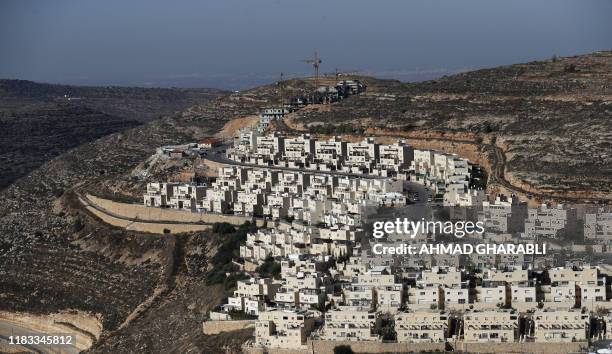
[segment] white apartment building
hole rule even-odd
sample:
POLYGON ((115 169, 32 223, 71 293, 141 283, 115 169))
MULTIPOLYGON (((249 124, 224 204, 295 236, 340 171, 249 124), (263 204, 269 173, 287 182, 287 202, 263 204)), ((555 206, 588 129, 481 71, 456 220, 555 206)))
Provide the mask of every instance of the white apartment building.
POLYGON ((586 213, 584 220, 584 236, 586 240, 590 240, 599 243, 609 244, 612 240, 612 212, 606 212, 602 209, 597 210, 599 211, 586 213))
POLYGON ((382 322, 380 317, 380 313, 365 308, 341 306, 330 310, 325 313, 325 322, 323 332, 323 338, 329 340, 343 341, 344 340, 371 341, 376 341, 380 339, 378 332, 382 322))
POLYGON ((484 190, 479 190, 467 188, 466 184, 461 183, 455 184, 459 189, 453 189, 448 186, 446 191, 444 195, 444 205, 453 206, 459 206, 468 207, 479 206, 486 202, 486 194, 484 190))
POLYGON ((491 311, 469 311, 465 313, 463 317, 464 325, 464 340, 466 343, 473 342, 513 342, 518 339, 519 319, 518 312, 506 310, 491 311))
POLYGON ((414 149, 414 158, 411 164, 411 170, 415 171, 416 174, 424 175, 429 173, 432 168, 434 164, 434 150, 426 150, 414 149))
POLYGON ((373 138, 368 138, 363 141, 355 143, 347 143, 347 157, 346 162, 349 167, 349 170, 353 172, 358 173, 365 171, 370 172, 379 158, 379 144, 374 142, 373 138))
POLYGON ((522 311, 537 307, 538 302, 536 280, 530 280, 528 281, 514 282, 510 285, 511 297, 511 304, 513 308, 522 311))
POLYGON ((369 308, 373 308, 376 303, 376 299, 374 289, 375 286, 370 284, 344 284, 342 289, 343 297, 343 301, 345 305, 349 306, 369 308))
POLYGON ((242 154, 248 153, 252 153, 256 152, 257 144, 257 138, 259 134, 256 130, 248 129, 241 129, 234 140, 234 152, 242 154))
POLYGON ((258 320, 255 326, 255 344, 261 346, 268 348, 297 349, 305 348, 306 340, 314 328, 316 318, 313 312, 305 311, 276 310, 271 310, 260 312, 258 320))
POLYGON ((159 183, 148 183, 146 188, 146 192, 144 195, 144 205, 150 207, 167 207, 168 205, 169 199, 173 197, 174 187, 178 185, 177 183, 159 183))
POLYGON ((404 293, 403 284, 399 283, 395 283, 391 285, 379 285, 375 287, 375 291, 377 302, 377 309, 383 312, 396 312, 402 306, 404 299, 404 293))
POLYGON ((577 285, 575 281, 556 281, 547 286, 542 286, 543 291, 545 292, 544 297, 544 308, 555 309, 572 309, 576 304, 577 285))
POLYGON ((413 159, 414 155, 413 149, 402 140, 390 145, 379 145, 379 158, 377 166, 377 169, 384 173, 380 174, 386 176, 388 171, 399 172, 399 171, 409 167, 413 159))
POLYGON ((577 216, 576 209, 567 209, 560 205, 555 208, 551 208, 543 204, 540 208, 529 208, 527 212, 527 219, 525 222, 525 231, 524 236, 527 238, 534 238, 538 237, 549 238, 561 238, 570 235, 576 231, 577 216))
POLYGON ((395 322, 395 330, 397 334, 397 342, 402 343, 443 342, 447 336, 450 319, 447 313, 434 310, 427 310, 414 311, 412 310, 399 312, 394 316, 395 322))
POLYGON ((501 233, 510 233, 523 231, 524 227, 524 219, 526 216, 526 204, 521 204, 516 196, 507 197, 503 195, 497 195, 495 200, 490 202, 486 201, 483 201, 482 206, 483 207, 482 212, 479 216, 479 220, 484 221, 486 232, 501 233))
POLYGON ((587 330, 590 319, 589 315, 577 310, 556 311, 536 310, 532 316, 533 326, 533 337, 536 342, 561 342, 584 341, 587 339, 587 330))
POLYGON ((469 308, 470 300, 470 290, 469 283, 470 282, 466 281, 459 284, 443 286, 441 289, 441 293, 445 309, 464 309, 469 308))
POLYGON ((508 269, 487 269, 483 271, 483 280, 496 281, 501 282, 512 283, 528 281, 529 279, 529 271, 520 267, 515 267, 508 269))
POLYGON ((417 284, 417 287, 409 287, 408 298, 408 308, 428 309, 438 309, 442 307, 441 303, 442 297, 441 292, 441 288, 439 284, 417 284))
POLYGON ((326 166, 328 166, 328 170, 335 170, 340 168, 342 163, 344 162, 347 156, 347 143, 342 141, 337 136, 329 140, 315 140, 315 150, 314 159, 316 163, 326 166))
POLYGON ((475 287, 476 297, 475 308, 480 309, 495 309, 504 307, 508 304, 507 287, 505 282, 499 281, 495 281, 483 280, 481 285, 475 287))
POLYGON ((284 157, 288 162, 292 162, 291 167, 296 167, 303 166, 308 163, 313 159, 315 151, 315 140, 308 135, 305 134, 300 136, 291 138, 285 138, 284 143, 284 157))
POLYGON ((426 269, 421 272, 421 276, 419 280, 417 280, 417 284, 422 284, 426 285, 431 284, 453 286, 462 284, 462 275, 461 271, 453 267, 443 267, 435 266, 430 269, 426 269))
POLYGON ((260 161, 264 164, 269 162, 269 161, 273 162, 278 160, 281 156, 284 149, 284 137, 276 133, 271 135, 260 136, 256 137, 256 155, 259 161, 260 161))
POLYGON ((237 287, 232 296, 228 298, 228 303, 224 307, 225 310, 230 310, 232 309, 245 312, 246 314, 257 315, 264 309, 265 302, 273 299, 280 285, 276 283, 271 279, 267 278, 257 278, 253 277, 247 280, 239 280, 237 283, 237 287))

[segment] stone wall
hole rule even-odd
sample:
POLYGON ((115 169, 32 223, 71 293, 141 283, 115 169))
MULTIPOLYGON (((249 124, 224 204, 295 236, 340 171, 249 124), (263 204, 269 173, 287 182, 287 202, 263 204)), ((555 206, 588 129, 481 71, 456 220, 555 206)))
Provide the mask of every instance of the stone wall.
POLYGON ((135 222, 115 217, 107 214, 88 205, 86 209, 106 223, 111 225, 129 230, 141 232, 163 234, 165 230, 169 230, 172 233, 181 233, 201 231, 209 229, 212 225, 184 224, 156 223, 140 222, 135 222))
POLYGON ((250 328, 254 328, 256 320, 211 320, 203 322, 203 333, 207 335, 220 334, 218 333, 240 330, 250 328))
POLYGON ((584 352, 589 345, 585 342, 571 342, 563 343, 555 342, 537 343, 533 342, 521 343, 467 343, 460 341, 455 346, 455 350, 471 353, 522 353, 545 354, 550 354, 573 353, 584 352))
POLYGON ((388 343, 368 341, 340 341, 318 340, 309 341, 308 348, 314 348, 314 353, 333 353, 334 348, 338 346, 345 345, 350 346, 355 353, 404 353, 430 351, 444 351, 445 347, 445 343, 388 343))
POLYGON ((319 340, 308 340, 305 348, 299 349, 269 349, 265 350, 262 348, 245 348, 245 353, 252 354, 261 354, 265 353, 274 354, 304 354, 319 353, 326 354, 333 353, 335 347, 342 346, 349 346, 356 353, 414 353, 421 352, 444 351, 445 347, 445 343, 388 343, 368 341, 341 341, 319 340))
POLYGON ((209 213, 200 213, 171 209, 156 208, 146 207, 140 204, 132 204, 116 202, 111 200, 101 198, 91 195, 87 195, 88 201, 98 207, 103 209, 116 216, 128 219, 138 219, 144 221, 165 221, 174 222, 197 223, 199 222, 204 223, 227 222, 236 225, 240 225, 247 221, 251 221, 253 218, 240 216, 209 213))
MULTIPOLYGON (((445 343, 390 343, 359 341, 338 341, 316 340, 308 340, 307 344, 304 348, 298 349, 269 349, 245 347, 244 352, 248 354, 290 354, 333 353, 334 348, 338 346, 350 346, 355 353, 411 353, 445 351, 445 343)), ((452 343, 456 352, 477 353, 507 353, 559 354, 566 353, 575 353, 584 352, 589 345, 585 342, 552 343, 465 343, 462 341, 452 343)))

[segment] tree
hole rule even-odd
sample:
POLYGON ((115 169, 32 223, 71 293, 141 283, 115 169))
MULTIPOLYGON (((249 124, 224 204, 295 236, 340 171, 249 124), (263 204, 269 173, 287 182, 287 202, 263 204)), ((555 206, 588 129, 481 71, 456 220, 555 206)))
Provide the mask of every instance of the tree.
POLYGON ((354 354, 354 352, 350 346, 348 345, 342 345, 334 347, 334 354, 354 354))

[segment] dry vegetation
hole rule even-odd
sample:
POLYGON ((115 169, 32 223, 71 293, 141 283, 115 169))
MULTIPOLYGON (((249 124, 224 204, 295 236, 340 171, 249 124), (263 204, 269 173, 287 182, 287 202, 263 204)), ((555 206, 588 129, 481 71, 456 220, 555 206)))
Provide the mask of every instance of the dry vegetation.
MULTIPOLYGON (((207 310, 223 299, 218 285, 206 285, 205 275, 193 270, 208 266, 208 260, 218 246, 215 236, 208 233, 197 236, 157 236, 116 229, 103 224, 80 208, 73 191, 89 191, 121 197, 121 190, 129 190, 132 197, 149 180, 132 174, 161 145, 179 143, 217 134, 233 118, 253 116, 264 106, 276 103, 277 87, 272 85, 220 98, 136 127, 120 127, 120 131, 62 152, 1 191, 0 222, 0 310, 51 313, 63 309, 77 309, 101 315, 104 328, 102 338, 92 350, 100 352, 205 352, 234 351, 251 334, 247 331, 211 337, 201 335, 201 323, 207 310)), ((611 198, 611 91, 612 53, 591 55, 484 70, 419 84, 410 84, 367 78, 368 92, 326 107, 325 111, 310 108, 295 115, 295 121, 310 129, 362 134, 368 127, 422 135, 427 131, 477 142, 493 142, 504 151, 508 160, 507 173, 519 182, 558 192, 569 188, 611 198)), ((312 86, 310 81, 291 80, 285 84, 286 96, 302 94, 312 86)), ((31 105, 35 98, 24 99, 31 105)), ((17 107, 15 98, 10 109, 17 107)))

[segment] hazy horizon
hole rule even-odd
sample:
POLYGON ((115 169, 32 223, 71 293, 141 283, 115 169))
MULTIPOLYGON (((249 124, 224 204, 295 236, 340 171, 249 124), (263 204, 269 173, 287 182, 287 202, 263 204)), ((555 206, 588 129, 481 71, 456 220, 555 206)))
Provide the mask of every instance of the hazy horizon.
POLYGON ((201 2, 190 0, 172 4, 160 1, 129 1, 82 2, 73 0, 47 1, 0 1, 0 77, 62 84, 170 87, 212 87, 226 89, 242 89, 278 80, 281 71, 286 77, 311 76, 313 71, 303 60, 311 57, 316 49, 322 58, 321 73, 357 70, 361 74, 407 81, 421 81, 468 70, 546 59, 554 56, 570 56, 611 49, 612 41, 611 2, 604 0, 563 0, 494 2, 485 0, 453 1, 397 1, 375 2, 341 0, 332 2, 320 0, 308 2, 269 0, 250 2, 231 0, 201 2))

